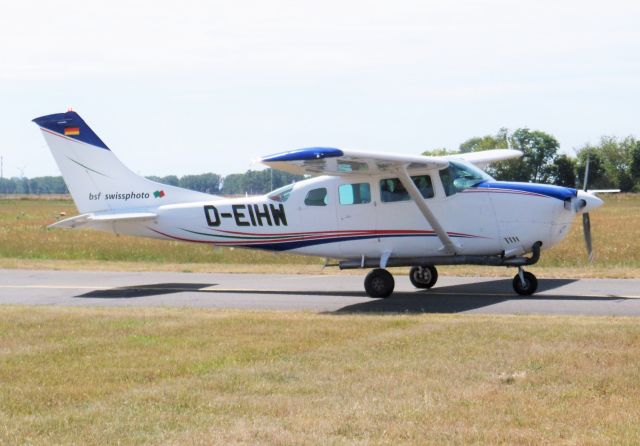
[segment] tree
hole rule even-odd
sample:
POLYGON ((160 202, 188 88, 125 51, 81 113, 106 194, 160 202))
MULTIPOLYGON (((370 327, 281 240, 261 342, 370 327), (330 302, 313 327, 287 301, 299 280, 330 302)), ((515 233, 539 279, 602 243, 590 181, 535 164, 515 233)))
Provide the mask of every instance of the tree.
POLYGON ((544 132, 525 128, 516 129, 510 136, 507 128, 501 128, 496 135, 488 135, 469 139, 460 145, 460 152, 464 153, 476 151, 511 148, 524 152, 522 159, 507 160, 487 168, 487 172, 500 180, 528 181, 533 182, 552 182, 556 173, 552 165, 559 147, 558 141, 552 136, 544 132))
POLYGON ((630 173, 634 183, 633 190, 635 192, 640 192, 640 141, 637 140, 633 146, 630 150, 630 173))
POLYGON ((550 166, 559 148, 559 144, 554 137, 541 131, 532 131, 526 128, 515 130, 509 137, 512 148, 523 152, 523 157, 520 159, 509 160, 496 165, 494 172, 497 179, 521 181, 540 183, 547 183, 552 181, 552 169, 550 166))
POLYGON ((169 185, 175 186, 179 186, 179 178, 175 175, 170 175, 162 177, 154 176, 150 176, 146 177, 147 179, 164 184, 169 185))
POLYGON ((237 195, 244 194, 243 180, 244 174, 231 174, 224 177, 221 190, 221 193, 225 195, 237 195))
POLYGON ((243 174, 232 174, 225 177, 223 182, 222 193, 229 195, 243 195, 246 193, 250 195, 264 194, 272 190, 305 178, 300 175, 294 175, 284 172, 268 169, 258 171, 249 170, 243 174))
POLYGON ((590 161, 589 188, 617 188, 624 192, 633 191, 640 191, 640 141, 631 136, 625 138, 621 140, 612 136, 603 136, 597 145, 587 144, 578 150, 578 172, 582 182, 587 155, 590 161))
POLYGON ((578 188, 582 189, 584 184, 584 179, 587 157, 589 160, 589 174, 587 187, 591 189, 605 189, 617 187, 612 183, 605 170, 603 157, 596 147, 587 146, 581 149, 578 153, 577 167, 578 179, 578 188))
POLYGON ((179 186, 184 188, 202 192, 215 194, 218 193, 221 179, 220 175, 212 173, 203 173, 205 174, 193 175, 186 175, 181 177, 179 181, 179 186))
POLYGON ((496 135, 488 135, 481 137, 473 137, 460 144, 459 148, 459 152, 464 153, 487 150, 498 149, 504 149, 508 148, 507 136, 509 130, 505 128, 501 128, 496 135))
POLYGON ((556 156, 551 167, 551 175, 553 184, 572 188, 576 186, 576 160, 567 156, 566 154, 556 156))

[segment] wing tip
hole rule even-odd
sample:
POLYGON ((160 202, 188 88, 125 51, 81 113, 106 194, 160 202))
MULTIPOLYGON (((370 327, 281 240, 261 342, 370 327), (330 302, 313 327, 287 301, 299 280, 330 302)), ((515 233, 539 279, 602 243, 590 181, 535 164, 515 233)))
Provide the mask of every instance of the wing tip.
POLYGON ((308 147, 310 148, 305 148, 282 152, 266 156, 260 158, 260 162, 266 163, 273 162, 300 161, 306 161, 320 159, 339 157, 344 155, 343 151, 339 149, 330 147, 308 147))

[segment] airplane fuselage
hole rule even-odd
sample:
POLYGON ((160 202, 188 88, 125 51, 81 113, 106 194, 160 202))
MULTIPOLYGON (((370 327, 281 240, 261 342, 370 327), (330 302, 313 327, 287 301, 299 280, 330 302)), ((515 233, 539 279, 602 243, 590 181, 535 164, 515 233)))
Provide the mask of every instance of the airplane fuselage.
MULTIPOLYGON (((254 248, 344 259, 367 257, 380 258, 386 251, 392 256, 412 257, 444 255, 440 241, 408 196, 385 198, 384 183, 393 174, 373 180, 369 177, 318 177, 293 184, 284 198, 273 193, 263 196, 213 200, 209 202, 163 205, 155 209, 158 219, 145 222, 125 222, 106 225, 104 229, 120 233, 217 245, 254 248), (353 185, 368 192, 354 200, 353 185), (323 196, 322 200, 313 200, 314 196, 323 196)), ((544 185, 487 181, 448 195, 437 175, 432 175, 432 196, 426 200, 453 242, 459 255, 520 255, 529 251, 534 242, 541 241, 543 248, 549 248, 564 238, 575 215, 565 204, 576 193, 575 189, 544 185)))

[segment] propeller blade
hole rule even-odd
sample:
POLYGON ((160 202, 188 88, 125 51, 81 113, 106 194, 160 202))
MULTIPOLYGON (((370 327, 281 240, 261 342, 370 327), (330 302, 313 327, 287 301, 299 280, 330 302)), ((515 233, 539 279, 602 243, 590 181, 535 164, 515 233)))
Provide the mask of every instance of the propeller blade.
POLYGON ((591 230, 590 219, 588 211, 582 215, 583 221, 583 226, 584 236, 588 257, 589 263, 592 263, 593 257, 592 245, 591 230))
POLYGON ((590 158, 588 155, 587 157, 585 169, 584 181, 583 186, 583 190, 586 192, 588 189, 588 182, 589 170, 590 158))

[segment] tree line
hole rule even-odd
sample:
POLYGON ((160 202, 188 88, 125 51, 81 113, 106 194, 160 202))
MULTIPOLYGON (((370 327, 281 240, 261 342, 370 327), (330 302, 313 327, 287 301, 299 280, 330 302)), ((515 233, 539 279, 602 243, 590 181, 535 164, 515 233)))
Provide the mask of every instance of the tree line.
MULTIPOLYGON (((270 169, 259 171, 250 170, 244 173, 223 176, 213 173, 206 173, 179 177, 175 175, 163 176, 149 176, 148 179, 161 183, 212 194, 235 195, 253 195, 264 194, 276 188, 301 180, 303 176, 290 174, 270 169)), ((68 190, 61 176, 46 176, 31 178, 0 178, 0 194, 67 194, 68 190)))
MULTIPOLYGON (((423 152, 424 155, 439 155, 463 153, 509 147, 523 152, 523 158, 504 161, 488 167, 487 172, 499 180, 504 180, 545 183, 581 188, 587 157, 590 164, 589 189, 619 189, 625 192, 640 192, 640 140, 632 136, 621 139, 614 136, 603 136, 597 144, 587 144, 577 149, 577 158, 559 152, 559 143, 553 136, 542 131, 520 128, 512 132, 502 128, 494 135, 470 138, 462 143, 456 151, 443 148, 423 152)), ((174 175, 146 177, 154 181, 206 193, 228 195, 258 195, 302 179, 304 177, 270 169, 221 176, 213 172, 179 177, 174 175)), ((61 176, 47 176, 32 178, 0 178, 0 194, 64 194, 69 193, 61 176)))
POLYGON ((513 148, 523 152, 523 158, 504 161, 489 167, 486 171, 498 180, 505 180, 543 183, 582 188, 587 157, 589 160, 589 169, 588 188, 593 189, 619 189, 624 192, 640 192, 640 140, 632 136, 621 139, 614 136, 603 136, 597 144, 586 144, 576 150, 577 158, 559 152, 559 143, 554 137, 542 131, 520 128, 510 133, 504 127, 494 135, 470 138, 461 144, 456 151, 443 148, 423 152, 424 155, 440 155, 471 152, 501 148, 513 148))
POLYGON ((179 178, 174 175, 161 177, 155 176, 149 176, 148 179, 162 183, 202 192, 214 194, 231 195, 255 195, 264 194, 272 190, 294 182, 302 180, 304 177, 300 175, 295 175, 271 169, 259 170, 249 170, 244 173, 232 174, 223 177, 213 173, 208 173, 197 175, 186 175, 179 178))

